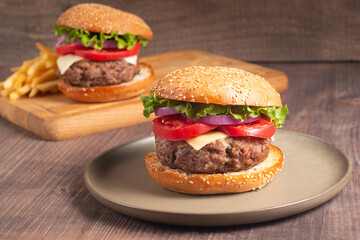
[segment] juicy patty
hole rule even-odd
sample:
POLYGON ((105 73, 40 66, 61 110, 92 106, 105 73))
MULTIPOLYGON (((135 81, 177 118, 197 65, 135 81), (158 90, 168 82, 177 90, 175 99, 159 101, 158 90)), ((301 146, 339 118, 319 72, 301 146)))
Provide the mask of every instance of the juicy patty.
POLYGON ((85 59, 80 61, 73 64, 61 77, 65 83, 70 84, 74 86, 85 87, 101 86, 114 85, 123 83, 128 82, 132 80, 135 74, 139 72, 138 65, 133 65, 121 59, 108 61, 94 61, 85 59))
POLYGON ((155 137, 156 147, 156 152, 157 156, 163 164, 175 169, 180 169, 188 172, 197 173, 223 173, 231 171, 238 171, 250 169, 264 160, 268 155, 269 151, 270 139, 251 137, 229 137, 209 143, 198 151, 191 147, 185 140, 175 141, 170 141, 155 137))

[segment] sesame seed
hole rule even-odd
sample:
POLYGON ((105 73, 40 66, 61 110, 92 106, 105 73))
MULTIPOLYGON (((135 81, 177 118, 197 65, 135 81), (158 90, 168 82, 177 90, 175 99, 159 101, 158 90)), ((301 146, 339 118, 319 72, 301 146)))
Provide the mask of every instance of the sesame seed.
POLYGON ((274 89, 272 89, 268 82, 263 78, 243 70, 229 67, 209 66, 205 67, 199 66, 194 66, 181 69, 179 69, 167 74, 156 83, 151 92, 154 92, 161 96, 175 100, 208 103, 223 104, 229 104, 229 100, 234 105, 261 105, 265 106, 273 104, 273 95, 277 95, 277 98, 280 99, 278 95, 274 89), (263 102, 257 100, 252 91, 252 85, 257 81, 261 87, 263 85, 267 88, 266 93, 261 92, 259 93, 265 96, 263 102), (205 91, 210 87, 212 91, 205 91), (271 95, 270 99, 266 96, 270 94, 271 95))

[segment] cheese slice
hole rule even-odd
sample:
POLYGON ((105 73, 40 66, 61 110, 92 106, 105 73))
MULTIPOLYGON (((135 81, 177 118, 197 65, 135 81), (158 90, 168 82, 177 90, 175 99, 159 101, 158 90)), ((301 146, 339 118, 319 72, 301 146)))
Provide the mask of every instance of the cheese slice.
MULTIPOLYGON (((57 58, 57 65, 59 70, 62 76, 74 63, 75 63, 85 58, 76 55, 70 54, 65 54, 67 55, 62 55, 57 58)), ((136 65, 138 56, 136 55, 133 56, 124 58, 121 59, 133 65, 136 65)))
POLYGON ((62 55, 57 58, 57 66, 62 76, 67 70, 67 69, 71 67, 74 63, 79 61, 85 58, 76 55, 70 54, 65 54, 67 55, 62 55))
POLYGON ((210 143, 217 140, 226 138, 229 135, 224 134, 223 132, 215 131, 211 131, 193 138, 185 139, 186 142, 196 150, 200 150, 201 148, 210 143))
POLYGON ((124 58, 123 59, 123 60, 133 65, 136 65, 137 64, 137 60, 138 56, 136 55, 132 56, 124 58))

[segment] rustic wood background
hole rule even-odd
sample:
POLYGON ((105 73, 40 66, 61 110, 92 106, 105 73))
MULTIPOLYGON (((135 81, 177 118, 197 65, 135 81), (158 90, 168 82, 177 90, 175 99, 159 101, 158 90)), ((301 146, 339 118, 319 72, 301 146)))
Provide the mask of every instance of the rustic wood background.
MULTIPOLYGON (((224 1, 214 0, 173 0, 169 1, 163 0, 151 1, 141 0, 131 1, 127 0, 91 1, 102 3, 134 13, 142 17, 152 27, 155 37, 146 48, 142 49, 143 56, 183 49, 197 49, 243 60, 256 62, 321 61, 343 61, 360 60, 360 0, 311 0, 303 1, 271 0, 267 1, 259 0, 228 0, 224 1)), ((58 16, 69 7, 77 3, 87 1, 61 0, 57 1, 39 0, 0 0, 0 44, 4 57, 0 58, 0 70, 4 70, 11 66, 21 63, 24 58, 29 58, 37 54, 33 44, 38 41, 53 47, 54 41, 53 26, 58 16)))
MULTIPOLYGON (((152 239, 360 239, 360 166, 360 79, 360 1, 353 0, 289 1, 164 1, 113 1, 100 2, 132 12, 143 17, 153 29, 155 37, 146 48, 142 49, 143 56, 183 49, 198 49, 233 58, 254 62, 286 72, 290 82, 289 90, 282 95, 283 102, 289 105, 290 113, 284 128, 317 136, 332 142, 343 149, 353 159, 354 169, 350 182, 338 195, 327 203, 310 211, 280 220, 243 226, 208 228, 171 226, 147 222, 122 215, 103 206, 90 196, 84 185, 83 170, 92 159, 104 151, 127 141, 148 135, 152 129, 149 123, 58 142, 48 142, 0 118, 0 239, 152 239)), ((4 79, 10 73, 8 68, 19 64, 24 60, 34 57, 37 53, 34 43, 38 41, 53 47, 54 38, 52 28, 60 12, 81 1, 9 0, 0 0, 0 78, 4 79)))

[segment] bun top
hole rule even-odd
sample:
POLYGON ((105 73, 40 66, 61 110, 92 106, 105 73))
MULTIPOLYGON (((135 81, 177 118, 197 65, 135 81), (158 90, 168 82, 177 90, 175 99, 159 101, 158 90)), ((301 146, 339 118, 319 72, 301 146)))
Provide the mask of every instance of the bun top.
POLYGON ((70 8, 60 15, 56 22, 56 25, 64 25, 76 29, 84 29, 91 32, 109 34, 115 31, 119 31, 119 35, 123 35, 129 33, 142 36, 150 40, 153 38, 153 34, 149 26, 139 17, 133 14, 123 11, 107 6, 99 4, 89 3, 75 5, 70 8))
POLYGON ((200 66, 195 66, 177 70, 168 74, 154 84, 150 93, 155 93, 158 97, 176 100, 209 104, 230 105, 234 105, 267 106, 272 106, 281 107, 282 105, 279 93, 272 87, 268 81, 261 77, 240 69, 235 68, 211 66, 204 67, 200 66))

